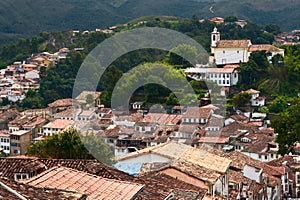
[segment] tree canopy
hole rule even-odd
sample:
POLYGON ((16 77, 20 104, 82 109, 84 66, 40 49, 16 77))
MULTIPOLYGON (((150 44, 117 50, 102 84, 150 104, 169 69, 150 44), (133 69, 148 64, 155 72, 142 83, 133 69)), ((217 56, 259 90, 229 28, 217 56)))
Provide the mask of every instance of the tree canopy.
POLYGON ((271 125, 274 129, 275 133, 279 133, 276 139, 276 141, 279 145, 279 149, 278 153, 282 155, 288 154, 294 152, 294 148, 296 144, 300 142, 300 104, 298 100, 298 103, 288 108, 283 112, 279 116, 272 120, 271 125))
POLYGON ((81 136, 79 131, 75 129, 70 129, 46 138, 45 140, 34 143, 27 149, 26 155, 35 156, 43 158, 66 159, 92 159, 97 158, 101 162, 108 164, 113 164, 113 153, 109 146, 98 136, 91 133, 85 136, 81 136))

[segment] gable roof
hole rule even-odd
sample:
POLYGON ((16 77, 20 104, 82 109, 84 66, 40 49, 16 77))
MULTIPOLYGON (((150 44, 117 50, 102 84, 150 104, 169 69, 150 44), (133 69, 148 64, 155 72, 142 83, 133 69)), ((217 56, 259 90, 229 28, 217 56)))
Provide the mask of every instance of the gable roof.
POLYGON ((261 51, 263 50, 269 52, 278 52, 282 50, 283 49, 280 49, 270 44, 253 44, 255 45, 251 45, 249 49, 250 52, 257 51, 261 51))
POLYGON ((55 166, 62 166, 71 168, 89 173, 106 178, 121 180, 132 180, 135 178, 124 172, 120 171, 113 167, 102 163, 95 160, 69 159, 44 159, 32 157, 26 157, 14 157, 0 158, 0 171, 2 174, 2 176, 13 180, 15 173, 24 173, 37 172, 39 173, 55 166))
POLYGON ((137 157, 144 154, 151 154, 151 153, 155 154, 171 159, 177 159, 184 155, 184 154, 189 148, 193 148, 191 146, 180 143, 178 143, 170 141, 171 142, 167 142, 154 146, 143 149, 127 154, 123 156, 120 156, 115 159, 118 161, 123 161, 132 158, 137 157))
POLYGON ((5 188, 4 185, 8 187, 27 199, 35 200, 46 199, 58 199, 67 200, 71 199, 74 200, 85 199, 86 195, 82 193, 66 190, 50 189, 46 188, 42 188, 30 186, 22 183, 17 182, 4 178, 0 178, 0 199, 5 200, 19 199, 15 194, 5 188))
POLYGON ((137 199, 165 199, 172 191, 174 194, 174 198, 177 199, 186 199, 188 198, 187 193, 191 192, 193 195, 195 197, 190 199, 200 199, 204 196, 207 191, 207 190, 199 187, 192 184, 187 183, 176 178, 170 176, 166 174, 158 172, 153 172, 155 173, 150 173, 141 177, 139 177, 140 182, 145 184, 146 186, 144 190, 137 196, 137 199), (175 192, 173 191, 178 191, 176 190, 180 190, 180 192, 175 192))
POLYGON ((212 112, 212 108, 193 107, 188 107, 186 112, 183 116, 183 118, 196 118, 207 119, 211 116, 212 112))
POLYGON ((251 45, 251 41, 249 40, 220 40, 217 45, 218 48, 247 48, 251 45))
POLYGON ((87 194, 88 198, 93 199, 121 199, 119 200, 131 199, 138 193, 143 189, 144 185, 123 181, 116 180, 112 179, 107 179, 84 172, 69 168, 63 167, 54 167, 32 178, 24 180, 23 182, 31 186, 51 188, 75 191, 87 194))
POLYGON ((49 104, 47 105, 52 108, 53 107, 69 107, 73 105, 73 100, 70 98, 66 98, 68 99, 60 99, 53 102, 49 104))

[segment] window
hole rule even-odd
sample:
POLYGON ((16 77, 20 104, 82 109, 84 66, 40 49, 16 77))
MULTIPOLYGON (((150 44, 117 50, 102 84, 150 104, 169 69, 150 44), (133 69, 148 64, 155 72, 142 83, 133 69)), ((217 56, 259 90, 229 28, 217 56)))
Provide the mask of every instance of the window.
POLYGON ((271 158, 273 158, 273 156, 275 155, 271 154, 271 158))
POLYGON ((268 158, 268 156, 266 154, 265 157, 266 161, 268 158))
POLYGON ((225 54, 225 51, 223 51, 223 54, 225 54))
POLYGON ((261 159, 261 155, 259 155, 259 159, 261 159))
POLYGON ((236 52, 239 54, 239 51, 236 52))
POLYGON ((300 174, 297 174, 297 184, 300 184, 300 174))

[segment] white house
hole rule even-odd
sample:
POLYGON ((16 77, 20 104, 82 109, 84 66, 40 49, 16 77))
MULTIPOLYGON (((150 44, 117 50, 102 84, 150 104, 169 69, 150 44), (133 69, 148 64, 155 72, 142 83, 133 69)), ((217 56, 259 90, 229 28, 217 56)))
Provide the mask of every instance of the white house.
POLYGON ((3 150, 4 153, 8 155, 10 154, 10 136, 9 134, 1 133, 0 134, 0 146, 3 150))
POLYGON ((211 55, 213 58, 215 64, 218 65, 235 64, 248 62, 250 54, 255 51, 259 51, 263 50, 266 51, 268 60, 270 61, 274 55, 279 54, 283 56, 284 56, 284 50, 269 44, 255 44, 253 45, 250 40, 221 40, 220 33, 217 29, 216 26, 211 33, 211 55))
POLYGON ((264 106, 265 104, 265 97, 261 97, 260 95, 260 91, 252 89, 250 89, 246 91, 247 93, 251 94, 251 105, 254 106, 264 106))
POLYGON ((228 65, 223 68, 208 68, 210 67, 204 68, 197 67, 195 68, 189 68, 185 70, 186 75, 189 77, 196 80, 208 80, 214 82, 219 86, 229 87, 237 84, 239 79, 238 71, 235 69, 239 66, 237 65, 228 65))
POLYGON ((43 135, 46 136, 51 136, 56 133, 58 133, 67 129, 71 127, 73 121, 71 120, 60 119, 56 119, 53 121, 48 123, 42 127, 43 135))
POLYGON ((219 33, 217 29, 216 26, 211 34, 211 53, 214 58, 215 63, 218 65, 232 64, 239 63, 243 63, 248 61, 248 54, 249 48, 252 44, 250 40, 221 40, 220 37, 220 31, 219 33))
POLYGON ((210 108, 194 107, 188 107, 186 112, 182 117, 182 123, 185 124, 199 124, 203 125, 207 124, 213 112, 214 111, 210 108))

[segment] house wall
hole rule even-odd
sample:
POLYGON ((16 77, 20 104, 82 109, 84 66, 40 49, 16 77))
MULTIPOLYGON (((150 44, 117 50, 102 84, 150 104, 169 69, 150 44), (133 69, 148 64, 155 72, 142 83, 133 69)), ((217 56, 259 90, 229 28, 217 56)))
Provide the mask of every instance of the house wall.
POLYGON ((262 169, 258 169, 254 167, 247 165, 245 165, 243 170, 244 174, 243 175, 248 178, 257 182, 257 183, 261 183, 262 171, 262 169))
POLYGON ((214 48, 214 55, 215 61, 217 65, 230 64, 245 62, 249 61, 248 60, 248 52, 246 48, 214 48))
POLYGON ((0 144, 1 148, 5 149, 4 150, 3 152, 8 155, 9 153, 10 155, 10 138, 8 137, 0 137, 0 144))
POLYGON ((170 162, 171 160, 172 159, 155 154, 151 153, 147 153, 147 154, 140 155, 136 157, 125 159, 127 160, 118 161, 121 162, 141 162, 146 163, 163 162, 170 162))
POLYGON ((58 133, 66 129, 62 128, 51 128, 43 127, 43 135, 46 136, 53 136, 54 133, 58 133))
POLYGON ((13 155, 25 155, 27 148, 30 146, 31 142, 31 132, 29 132, 20 136, 12 135, 11 138, 10 154, 13 155))
POLYGON ((247 152, 242 152, 242 153, 251 157, 254 159, 260 160, 260 161, 264 162, 268 162, 280 157, 281 157, 281 156, 275 153, 264 154, 260 154, 247 152))
POLYGON ((214 186, 214 190, 216 194, 228 195, 228 181, 227 174, 226 174, 222 176, 220 176, 220 177, 217 181, 214 186))

